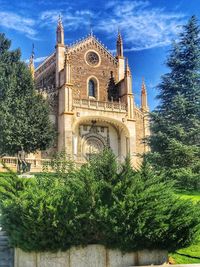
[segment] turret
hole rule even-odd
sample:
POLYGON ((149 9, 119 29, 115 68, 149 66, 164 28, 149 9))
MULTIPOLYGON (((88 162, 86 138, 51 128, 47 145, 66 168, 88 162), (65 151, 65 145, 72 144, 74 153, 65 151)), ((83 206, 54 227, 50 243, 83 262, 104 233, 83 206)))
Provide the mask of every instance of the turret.
POLYGON ((124 79, 125 81, 126 93, 128 94, 132 94, 132 78, 130 68, 128 63, 128 59, 126 57, 125 71, 125 75, 124 79))
POLYGON ((66 151, 70 155, 72 155, 72 140, 73 136, 72 129, 68 126, 72 125, 73 117, 74 113, 72 109, 72 105, 73 99, 72 93, 71 74, 71 68, 68 47, 64 45, 64 30, 62 24, 61 18, 59 17, 57 29, 57 34, 56 57, 56 83, 58 90, 58 137, 59 135, 58 142, 58 151, 66 151))
POLYGON ((123 54, 123 43, 121 35, 122 34, 118 31, 117 43, 116 48, 117 48, 117 52, 116 57, 118 61, 118 81, 122 80, 123 78, 124 80, 124 66, 125 68, 124 63, 125 65, 123 54))
POLYGON ((128 63, 128 59, 126 59, 125 72, 124 78, 125 88, 126 100, 128 108, 128 117, 129 119, 133 119, 134 117, 134 97, 132 91, 132 78, 130 68, 128 63))
POLYGON ((144 78, 142 82, 141 93, 141 107, 142 111, 147 111, 149 110, 147 102, 147 92, 145 83, 144 78))

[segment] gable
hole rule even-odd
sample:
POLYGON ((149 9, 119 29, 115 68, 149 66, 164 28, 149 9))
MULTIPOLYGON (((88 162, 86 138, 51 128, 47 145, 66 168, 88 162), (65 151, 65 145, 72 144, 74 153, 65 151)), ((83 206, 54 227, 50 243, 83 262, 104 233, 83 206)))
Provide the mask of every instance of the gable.
POLYGON ((70 62, 72 71, 72 82, 74 86, 74 97, 88 98, 87 85, 89 77, 94 77, 98 83, 98 99, 102 101, 107 101, 107 95, 108 87, 111 77, 113 76, 116 82, 118 79, 118 62, 116 58, 95 38, 93 36, 89 36, 89 37, 72 46, 68 48, 70 58, 70 62))

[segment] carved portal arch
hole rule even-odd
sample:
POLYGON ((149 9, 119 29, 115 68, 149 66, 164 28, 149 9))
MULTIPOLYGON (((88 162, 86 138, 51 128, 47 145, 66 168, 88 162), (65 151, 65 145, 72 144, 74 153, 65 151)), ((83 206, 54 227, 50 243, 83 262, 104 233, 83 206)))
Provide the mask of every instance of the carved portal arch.
POLYGON ((120 131, 120 132, 124 132, 125 136, 128 138, 130 137, 130 134, 129 130, 125 124, 119 120, 112 118, 101 116, 97 115, 95 116, 89 115, 91 116, 83 116, 79 118, 78 118, 74 121, 72 129, 74 133, 76 129, 80 124, 86 123, 90 123, 93 119, 94 120, 98 123, 99 122, 107 123, 111 125, 120 131))
POLYGON ((98 134, 95 134, 91 133, 93 134, 88 134, 84 136, 82 144, 82 152, 84 157, 88 159, 91 157, 92 157, 92 155, 100 153, 107 145, 108 147, 108 145, 104 139, 103 137, 98 134))

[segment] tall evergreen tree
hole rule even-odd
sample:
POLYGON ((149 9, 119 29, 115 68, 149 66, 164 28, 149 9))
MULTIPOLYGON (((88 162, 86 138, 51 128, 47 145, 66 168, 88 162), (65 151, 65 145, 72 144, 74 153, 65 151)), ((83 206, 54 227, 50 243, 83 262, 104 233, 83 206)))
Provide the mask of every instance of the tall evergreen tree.
POLYGON ((27 153, 45 149, 52 143, 54 136, 53 126, 49 119, 49 112, 47 102, 43 99, 41 95, 37 94, 35 89, 33 80, 30 71, 24 62, 20 61, 20 50, 10 51, 11 42, 7 39, 4 34, 0 34, 0 155, 13 155, 23 149, 27 153))
POLYGON ((108 85, 108 90, 107 88, 108 96, 108 100, 111 101, 119 101, 119 90, 117 85, 113 76, 113 72, 111 70, 111 75, 108 85))
POLYGON ((200 148, 200 36, 199 38, 200 30, 196 17, 192 16, 188 22, 183 28, 178 41, 174 43, 170 54, 167 60, 167 66, 170 70, 168 74, 163 75, 162 80, 158 87, 160 104, 152 114, 152 135, 150 139, 150 143, 152 150, 151 156, 156 166, 158 167, 170 169, 179 169, 192 168, 195 172, 199 172, 200 148))

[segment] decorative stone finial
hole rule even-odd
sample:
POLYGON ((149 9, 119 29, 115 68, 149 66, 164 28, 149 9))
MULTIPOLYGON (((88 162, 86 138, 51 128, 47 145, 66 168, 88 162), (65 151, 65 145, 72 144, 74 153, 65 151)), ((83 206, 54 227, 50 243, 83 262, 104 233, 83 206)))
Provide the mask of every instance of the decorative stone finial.
POLYGON ((88 36, 91 37, 89 36, 93 36, 93 29, 91 21, 90 20, 89 28, 89 32, 88 36))
POLYGON ((57 29, 63 29, 63 25, 61 15, 60 13, 58 19, 57 29))
POLYGON ((56 33, 57 37, 57 44, 61 44, 64 45, 64 29, 61 16, 59 13, 59 17, 58 20, 56 33))

